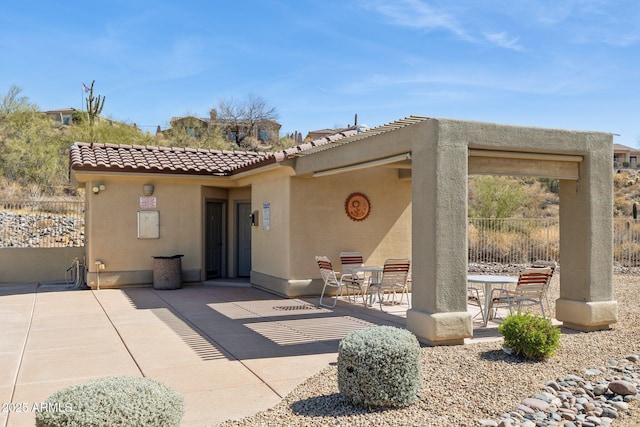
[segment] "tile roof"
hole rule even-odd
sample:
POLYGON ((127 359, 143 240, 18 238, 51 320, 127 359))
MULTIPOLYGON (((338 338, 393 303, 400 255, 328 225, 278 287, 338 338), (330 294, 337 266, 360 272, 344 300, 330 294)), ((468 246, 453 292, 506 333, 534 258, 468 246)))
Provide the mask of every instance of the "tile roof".
POLYGON ((307 155, 333 148, 346 144, 386 133, 431 119, 423 116, 410 116, 378 127, 368 129, 364 131, 359 131, 356 129, 351 129, 332 135, 314 140, 276 153, 276 156, 280 155, 289 158, 307 155))
POLYGON ((76 142, 70 149, 70 166, 72 170, 79 171, 85 170, 98 171, 151 173, 186 174, 222 176, 226 176, 243 171, 257 163, 261 165, 275 162, 274 153, 239 151, 226 151, 203 149, 131 145, 76 142))
POLYGON ((613 145, 614 151, 639 151, 638 149, 631 147, 626 146, 621 144, 614 143, 613 145))
POLYGON ((310 154, 396 130, 429 119, 428 117, 412 116, 385 125, 363 131, 350 128, 336 134, 330 135, 283 150, 274 152, 226 151, 203 149, 112 144, 76 142, 71 148, 70 155, 70 168, 76 171, 95 171, 206 175, 217 176, 228 176, 288 159, 310 154))

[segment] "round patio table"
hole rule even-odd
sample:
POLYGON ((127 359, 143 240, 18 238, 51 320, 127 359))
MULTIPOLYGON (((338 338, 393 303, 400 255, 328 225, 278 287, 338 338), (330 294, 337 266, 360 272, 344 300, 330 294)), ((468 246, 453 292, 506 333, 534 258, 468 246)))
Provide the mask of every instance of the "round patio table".
POLYGON ((467 281, 471 283, 480 283, 484 284, 484 303, 483 312, 484 310, 485 327, 489 319, 489 306, 491 298, 491 295, 494 285, 516 284, 518 280, 518 276, 494 275, 467 275, 467 281))

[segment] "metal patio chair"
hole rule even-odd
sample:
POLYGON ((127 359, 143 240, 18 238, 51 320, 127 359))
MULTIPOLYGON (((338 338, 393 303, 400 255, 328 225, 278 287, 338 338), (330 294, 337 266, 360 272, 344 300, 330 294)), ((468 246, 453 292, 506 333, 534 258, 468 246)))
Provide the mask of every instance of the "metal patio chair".
POLYGON ((357 281, 353 279, 351 274, 343 274, 338 280, 337 273, 333 268, 332 264, 328 257, 324 256, 316 256, 316 260, 324 283, 319 302, 319 305, 323 307, 332 308, 336 306, 338 299, 342 294, 343 288, 347 288, 348 294, 353 289, 361 289, 357 281), (332 305, 323 304, 323 299, 327 288, 335 288, 336 292, 334 301, 332 305))
POLYGON ((544 305, 545 296, 552 273, 551 267, 531 267, 524 270, 518 277, 518 281, 513 289, 494 289, 492 292, 487 313, 491 314, 493 310, 502 307, 508 307, 511 315, 515 306, 519 311, 526 306, 539 306, 541 310, 543 317, 546 317, 544 305))
POLYGON ((397 292, 402 293, 398 304, 402 303, 405 294, 407 298, 407 302, 410 308, 410 299, 408 293, 408 287, 407 280, 409 273, 410 265, 410 261, 407 257, 403 259, 389 259, 385 261, 381 278, 379 283, 374 284, 377 288, 378 299, 380 306, 380 308, 383 312, 383 296, 385 292, 391 293, 389 297, 393 296, 392 304, 396 304, 395 299, 397 292))
POLYGON ((469 286, 468 284, 467 291, 467 304, 476 306, 479 308, 479 312, 474 317, 474 318, 478 316, 478 314, 481 315, 482 321, 486 327, 487 321, 485 317, 485 313, 483 307, 483 301, 484 297, 483 290, 474 286, 469 286))
POLYGON ((549 299, 549 290, 551 283, 552 278, 558 265, 555 261, 536 261, 530 268, 550 268, 550 273, 547 280, 546 288, 544 292, 546 305, 549 312, 551 313, 551 305, 549 299))
MULTIPOLYGON (((346 252, 344 251, 340 253, 342 272, 341 280, 347 284, 348 289, 352 288, 357 292, 354 296, 354 302, 357 301, 358 294, 362 297, 363 303, 366 307, 366 297, 367 285, 364 274, 357 269, 364 267, 364 261, 362 253, 358 252, 346 252)), ((351 300, 351 292, 347 292, 347 296, 349 303, 351 300)))

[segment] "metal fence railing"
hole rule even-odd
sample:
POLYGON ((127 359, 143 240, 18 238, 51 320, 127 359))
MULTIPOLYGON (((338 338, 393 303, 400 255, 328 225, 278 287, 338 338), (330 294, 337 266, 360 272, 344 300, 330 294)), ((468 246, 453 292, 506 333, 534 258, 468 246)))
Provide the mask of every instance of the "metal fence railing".
POLYGON ((0 200, 0 248, 21 247, 43 248, 66 247, 84 247, 84 212, 85 206, 84 202, 62 201, 4 201, 0 200))
MULTIPOLYGON (((468 223, 468 237, 469 263, 482 264, 492 263, 503 264, 525 264, 537 261, 553 261, 560 262, 559 227, 559 222, 558 218, 538 219, 522 219, 518 218, 500 219, 493 219, 471 218, 468 223)), ((640 221, 626 219, 613 219, 613 261, 617 266, 626 267, 640 267, 640 221)))
POLYGON ((640 267, 640 223, 638 220, 618 219, 614 221, 614 239, 613 254, 615 263, 623 267, 640 267))
POLYGON ((471 218, 468 224, 468 239, 469 263, 527 264, 536 261, 558 261, 559 255, 559 224, 558 219, 527 219, 513 218, 503 219, 471 218))

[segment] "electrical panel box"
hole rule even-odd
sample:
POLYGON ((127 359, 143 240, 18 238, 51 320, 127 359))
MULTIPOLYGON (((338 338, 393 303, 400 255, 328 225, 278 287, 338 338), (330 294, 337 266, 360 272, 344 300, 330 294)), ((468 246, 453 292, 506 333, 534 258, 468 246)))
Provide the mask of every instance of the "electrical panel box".
POLYGON ((142 211, 138 211, 138 239, 156 239, 160 237, 159 211, 155 210, 146 210, 142 211))

